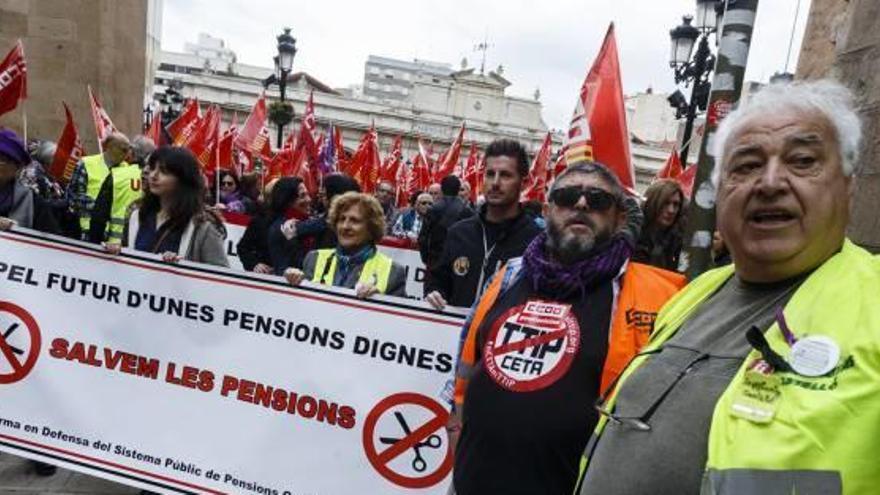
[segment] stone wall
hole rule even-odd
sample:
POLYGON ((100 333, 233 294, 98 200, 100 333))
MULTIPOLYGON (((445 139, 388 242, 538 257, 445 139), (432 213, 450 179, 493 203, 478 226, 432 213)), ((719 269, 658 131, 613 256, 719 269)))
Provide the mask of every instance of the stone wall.
POLYGON ((856 242, 876 252, 880 252, 880 185, 880 3, 875 0, 813 0, 807 30, 798 68, 798 78, 833 77, 845 84, 857 95, 860 113, 864 124, 859 176, 856 180, 851 222, 848 234, 856 242))
MULTIPOLYGON (((123 132, 133 134, 140 132, 147 74, 146 45, 146 28, 148 17, 148 2, 144 0, 0 0, 0 53, 9 50, 18 38, 22 38, 28 67, 28 97, 26 104, 29 137, 57 140, 64 125, 64 114, 61 102, 66 100, 74 115, 87 152, 95 152, 97 148, 86 87, 90 85, 118 128, 123 132)), ((21 132, 22 112, 20 107, 0 118, 0 124, 21 132)))

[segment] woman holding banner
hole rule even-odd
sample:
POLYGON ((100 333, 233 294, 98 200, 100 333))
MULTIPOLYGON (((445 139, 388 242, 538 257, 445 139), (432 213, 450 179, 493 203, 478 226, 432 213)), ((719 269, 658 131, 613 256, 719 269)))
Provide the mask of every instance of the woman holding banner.
POLYGON ((405 297, 406 275, 405 269, 377 250, 376 244, 383 237, 385 230, 384 212, 378 201, 370 195, 354 192, 348 192, 334 199, 330 207, 327 223, 337 236, 338 243, 336 248, 322 249, 310 252, 306 256, 303 269, 289 268, 283 274, 291 285, 299 285, 304 279, 319 284, 350 288, 354 288, 357 297, 366 298, 377 293, 405 297))
POLYGON ((225 229, 219 219, 205 209, 205 184, 196 158, 188 149, 177 147, 162 147, 150 156, 150 172, 144 196, 130 214, 124 239, 126 245, 139 251, 161 254, 164 261, 173 262, 184 260, 226 267, 229 265, 224 246, 225 229))

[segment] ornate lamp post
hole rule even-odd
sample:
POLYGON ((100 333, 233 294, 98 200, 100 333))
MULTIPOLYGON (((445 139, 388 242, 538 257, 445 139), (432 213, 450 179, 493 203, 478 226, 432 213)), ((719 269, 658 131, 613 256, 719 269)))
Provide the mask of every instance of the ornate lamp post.
POLYGON ((166 126, 180 115, 184 102, 184 98, 177 88, 178 85, 173 80, 168 86, 164 93, 160 95, 158 99, 163 108, 161 115, 161 121, 163 126, 166 126))
POLYGON ((284 28, 283 33, 277 36, 277 45, 278 55, 274 58, 275 67, 274 82, 272 76, 266 82, 267 87, 273 82, 279 85, 280 100, 270 105, 269 112, 269 118, 277 127, 277 147, 281 149, 283 142, 283 128, 293 120, 293 106, 285 102, 287 80, 292 69, 294 58, 297 52, 295 38, 290 35, 291 28, 284 28))
POLYGON ((689 103, 681 92, 677 91, 668 99, 675 110, 677 118, 686 118, 680 157, 682 165, 687 168, 691 137, 696 117, 699 111, 705 111, 711 87, 710 77, 715 66, 715 59, 709 44, 709 36, 719 33, 724 5, 723 0, 696 0, 696 18, 684 15, 683 23, 670 31, 671 44, 670 63, 676 84, 692 85, 691 97, 689 103), (695 55, 692 50, 696 44, 697 48, 695 55))

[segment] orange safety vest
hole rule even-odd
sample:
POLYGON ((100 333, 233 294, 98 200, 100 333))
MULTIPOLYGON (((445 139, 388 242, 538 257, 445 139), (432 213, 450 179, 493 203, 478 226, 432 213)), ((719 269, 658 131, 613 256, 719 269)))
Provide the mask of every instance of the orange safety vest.
MULTIPOLYGON (((616 380, 629 362, 649 340, 656 317, 663 305, 686 284, 685 276, 641 263, 630 262, 626 268, 616 302, 609 339, 609 346, 601 377, 600 394, 616 380)), ((477 354, 477 334, 485 318, 500 294, 505 281, 508 265, 504 265, 495 275, 476 306, 466 325, 466 335, 462 343, 456 375, 454 397, 457 408, 463 404, 468 381, 479 358, 477 354)))

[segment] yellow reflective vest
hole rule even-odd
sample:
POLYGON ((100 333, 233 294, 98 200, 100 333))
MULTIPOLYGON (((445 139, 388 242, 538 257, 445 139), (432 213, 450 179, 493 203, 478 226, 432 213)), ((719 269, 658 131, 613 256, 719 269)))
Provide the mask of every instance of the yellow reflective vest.
MULTIPOLYGON (((380 293, 386 293, 393 263, 389 257, 377 251, 364 264, 359 277, 359 282, 373 284, 377 288, 380 293)), ((312 282, 332 286, 337 267, 337 258, 335 255, 335 249, 318 249, 314 273, 311 280, 312 282)))
MULTIPOLYGON (((111 169, 105 164, 103 155, 98 154, 82 157, 87 176, 86 195, 94 202, 97 198, 104 182, 108 175, 112 175, 113 184, 110 215, 106 233, 107 241, 113 243, 121 243, 125 222, 126 214, 130 205, 142 196, 141 171, 137 165, 131 165, 124 161, 111 169)), ((83 233, 88 233, 91 225, 91 211, 81 211, 80 216, 80 226, 83 233)))
MULTIPOLYGON (((809 336, 823 336, 831 339, 840 349, 839 359, 831 371, 817 377, 804 376, 791 371, 771 371, 772 385, 760 389, 766 396, 772 416, 759 421, 739 414, 747 389, 754 391, 755 381, 749 382, 762 358, 758 351, 752 350, 716 405, 712 417, 701 495, 794 494, 850 495, 876 493, 880 490, 880 265, 872 255, 846 240, 841 250, 818 268, 802 283, 783 310, 789 327, 797 340, 809 336)), ((655 332, 644 353, 660 347, 674 335, 691 314, 732 276, 733 268, 729 266, 705 273, 674 297, 661 311, 655 323, 655 332)), ((791 347, 775 322, 764 334, 771 349, 791 362, 791 347)), ((581 480, 588 466, 589 458, 609 418, 601 416, 581 463, 581 480)), ((606 408, 612 408, 618 390, 647 357, 642 356, 635 359, 624 373, 606 408)))

